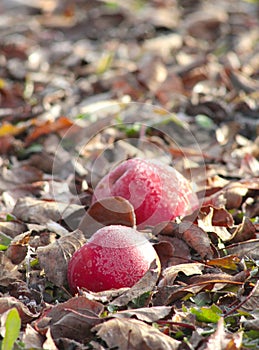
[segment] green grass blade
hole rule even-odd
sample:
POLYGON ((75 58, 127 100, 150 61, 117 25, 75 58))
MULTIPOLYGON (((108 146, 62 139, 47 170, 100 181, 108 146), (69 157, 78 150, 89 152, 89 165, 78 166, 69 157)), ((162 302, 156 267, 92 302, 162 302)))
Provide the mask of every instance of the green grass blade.
POLYGON ((21 326, 21 320, 18 312, 16 308, 12 308, 9 312, 6 319, 5 326, 5 334, 4 338, 2 342, 2 346, 1 350, 12 350, 15 342, 17 339, 19 335, 21 326))

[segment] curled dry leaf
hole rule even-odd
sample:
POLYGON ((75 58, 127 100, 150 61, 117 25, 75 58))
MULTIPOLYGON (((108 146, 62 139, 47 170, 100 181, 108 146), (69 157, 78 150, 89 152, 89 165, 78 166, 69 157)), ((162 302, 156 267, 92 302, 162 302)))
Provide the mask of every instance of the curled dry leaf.
POLYGON ((18 270, 18 266, 12 263, 9 258, 8 259, 3 251, 0 251, 0 286, 7 286, 11 283, 21 278, 23 276, 22 275, 18 270))
MULTIPOLYGON (((250 312, 255 310, 259 310, 259 282, 258 280, 253 289, 247 298, 246 297, 245 303, 242 304, 242 309, 248 312, 250 311, 250 312)), ((245 300, 245 297, 244 298, 245 300)))
POLYGON ((124 287, 126 288, 112 289, 111 289, 99 292, 95 292, 83 290, 80 290, 80 293, 90 300, 94 300, 103 303, 108 303, 112 301, 113 299, 117 298, 123 294, 131 288, 128 287, 124 287))
POLYGON ((189 247, 184 241, 176 237, 172 237, 159 235, 158 238, 160 241, 155 247, 161 260, 162 266, 165 268, 173 265, 177 265, 183 263, 185 263, 191 260, 191 255, 189 247), (170 250, 171 252, 172 255, 170 255, 170 250))
POLYGON ((20 316, 22 323, 28 323, 37 318, 38 316, 39 318, 39 313, 37 314, 36 312, 35 314, 30 311, 26 305, 25 305, 20 301, 13 297, 8 297, 1 297, 0 300, 0 314, 1 314, 11 309, 12 308, 16 308, 20 316))
POLYGON ((27 252, 27 249, 31 233, 32 232, 28 231, 16 236, 12 241, 10 245, 9 245, 6 253, 8 258, 15 264, 18 264, 22 262, 26 256, 27 252))
POLYGON ((248 241, 232 244, 227 247, 228 254, 232 254, 236 255, 240 258, 244 257, 245 256, 255 260, 258 260, 259 258, 259 239, 253 239, 248 241))
POLYGON ((216 208, 212 206, 209 206, 205 207, 201 207, 199 215, 199 219, 204 221, 205 225, 210 226, 216 226, 231 227, 234 225, 234 221, 232 216, 226 209, 222 208, 216 208))
POLYGON ((232 243, 247 241, 251 239, 255 239, 256 237, 256 229, 254 225, 249 218, 245 217, 243 217, 242 223, 239 225, 238 225, 233 234, 231 240, 232 243))
POLYGON ((58 286, 63 286, 67 281, 67 265, 69 260, 72 256, 74 252, 80 248, 86 241, 86 240, 83 234, 79 229, 73 232, 64 236, 52 243, 48 245, 43 247, 39 247, 37 251, 40 264, 40 266, 44 269, 47 279, 53 283, 58 286))
POLYGON ((241 349, 242 343, 243 334, 242 332, 231 334, 226 332, 224 326, 224 319, 221 317, 218 322, 216 331, 208 338, 206 346, 205 345, 204 350, 223 350, 227 349, 232 350, 237 350, 241 349))
POLYGON ((100 316, 104 309, 102 304, 96 301, 92 301, 82 296, 72 298, 65 302, 53 307, 44 314, 35 324, 36 328, 40 333, 45 335, 48 329, 50 328, 52 336, 54 339, 62 337, 72 339, 79 341, 86 340, 91 334, 90 329, 95 325, 101 322, 100 316))
POLYGON ((96 202, 88 209, 80 223, 78 228, 83 232, 86 238, 88 238, 99 229, 105 226, 110 225, 121 225, 125 226, 134 227, 136 223, 135 215, 133 206, 129 202, 129 201, 121 197, 109 197, 96 202))
POLYGON ((0 232, 5 234, 10 237, 13 238, 19 234, 19 233, 27 231, 26 230, 26 225, 24 224, 23 223, 10 221, 11 222, 0 222, 0 232))
POLYGON ((211 243, 207 234, 203 229, 192 223, 187 221, 184 221, 179 224, 172 222, 166 223, 168 224, 163 223, 159 224, 154 228, 153 233, 156 235, 167 236, 172 237, 176 237, 182 240, 191 248, 198 252, 202 258, 212 258, 213 254, 210 244, 211 243))
POLYGON ((74 204, 69 204, 60 202, 39 200, 29 197, 25 197, 18 199, 14 208, 12 214, 19 219, 25 222, 36 223, 47 223, 52 220, 57 222, 62 219, 65 220, 71 216, 74 213, 83 209, 83 206, 78 205, 74 204))
POLYGON ((250 276, 249 272, 245 271, 241 271, 241 272, 233 276, 226 273, 216 273, 206 274, 198 276, 194 276, 190 277, 189 281, 188 281, 190 285, 195 285, 201 284, 205 285, 205 284, 209 285, 210 284, 212 285, 218 283, 222 284, 226 283, 233 284, 241 284, 250 276))
POLYGON ((228 227, 229 227, 233 226, 234 222, 234 221, 231 215, 223 208, 215 208, 211 205, 206 207, 201 208, 199 215, 198 222, 199 227, 205 231, 208 232, 214 232, 222 241, 226 241, 230 239, 231 235, 228 229, 228 227), (226 220, 224 224, 224 219, 226 220))
POLYGON ((234 255, 229 255, 224 257, 208 260, 206 263, 207 265, 212 266, 218 267, 229 270, 237 271, 238 267, 238 263, 239 263, 241 259, 234 255))
POLYGON ((121 350, 133 350, 137 349, 154 350, 176 350, 180 343, 176 340, 162 333, 157 329, 142 322, 138 320, 128 319, 119 319, 115 318, 117 319, 112 319, 94 327, 92 330, 97 332, 97 336, 105 341, 109 348, 117 348, 121 350))
POLYGON ((173 245, 170 241, 165 240, 161 240, 161 241, 153 245, 159 257, 162 267, 164 268, 168 266, 168 262, 174 255, 175 249, 173 245))
POLYGON ((128 318, 135 317, 140 320, 146 322, 151 323, 163 318, 169 315, 172 310, 172 307, 168 306, 158 306, 154 307, 150 307, 140 308, 133 310, 126 310, 120 311, 111 316, 118 318, 128 318))
POLYGON ((160 270, 158 266, 156 261, 154 260, 151 264, 149 269, 141 279, 132 287, 120 296, 112 301, 111 304, 113 305, 120 306, 124 306, 128 304, 133 299, 138 297, 147 292, 148 292, 152 291, 156 284, 159 276, 160 270))
POLYGON ((22 337, 22 341, 25 345, 25 348, 29 349, 32 348, 42 348, 43 343, 44 339, 42 335, 41 335, 29 324, 27 324, 24 332, 22 337))
POLYGON ((38 125, 36 125, 35 129, 30 132, 25 141, 27 145, 31 144, 32 142, 36 140, 43 135, 47 135, 51 133, 57 132, 61 130, 68 129, 73 125, 72 121, 67 118, 68 117, 59 117, 59 118, 53 121, 47 121, 42 123, 38 123, 38 125))
POLYGON ((171 281, 172 283, 177 276, 179 272, 183 272, 186 276, 199 275, 201 275, 205 267, 205 265, 201 263, 187 263, 185 264, 181 264, 174 266, 168 268, 163 271, 163 279, 160 281, 159 286, 167 285, 171 285, 170 284, 171 281))
POLYGON ((210 244, 211 243, 208 236, 206 232, 196 225, 192 224, 191 225, 187 222, 182 222, 179 226, 179 233, 183 233, 183 239, 188 245, 199 253, 202 258, 212 258, 213 254, 210 244))

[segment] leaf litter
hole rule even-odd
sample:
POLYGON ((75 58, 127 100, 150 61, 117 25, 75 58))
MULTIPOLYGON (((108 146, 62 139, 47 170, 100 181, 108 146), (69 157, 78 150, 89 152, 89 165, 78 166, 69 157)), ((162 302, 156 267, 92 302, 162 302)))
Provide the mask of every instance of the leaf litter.
POLYGON ((258 51, 259 47, 258 1, 164 1, 65 1, 4 1, 1 5, 0 63, 1 67, 0 88, 0 343, 3 347, 9 341, 5 335, 9 328, 6 319, 10 314, 18 326, 9 342, 19 349, 35 348, 50 349, 216 349, 255 349, 259 347, 258 305, 259 197, 258 51), (112 224, 135 226, 134 212, 129 202, 119 197, 90 204, 96 183, 111 169, 123 160, 133 157, 156 158, 172 165, 191 180, 200 201, 200 208, 187 217, 145 228, 144 233, 153 244, 161 260, 162 270, 160 276, 156 265, 152 265, 143 278, 133 287, 95 293, 83 289, 74 297, 69 292, 66 279, 67 264, 73 253, 100 227, 112 224), (19 314, 12 316, 14 308, 19 314))

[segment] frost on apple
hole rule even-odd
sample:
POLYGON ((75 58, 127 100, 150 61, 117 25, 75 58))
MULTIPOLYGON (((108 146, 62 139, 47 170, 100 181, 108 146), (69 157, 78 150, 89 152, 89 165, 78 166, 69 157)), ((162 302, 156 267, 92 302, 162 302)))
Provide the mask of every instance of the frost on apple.
POLYGON ((132 228, 119 225, 112 225, 101 228, 97 231, 86 244, 76 251, 69 262, 67 275, 70 289, 72 293, 76 293, 77 289, 83 287, 94 292, 125 287, 130 287, 140 280, 148 270, 152 262, 156 259, 159 265, 159 259, 151 243, 139 232, 132 228))
POLYGON ((125 198, 133 205, 136 217, 137 226, 140 230, 146 226, 154 226, 163 221, 170 221, 179 216, 184 216, 189 214, 198 207, 198 199, 191 186, 190 182, 174 168, 164 164, 151 160, 145 160, 138 158, 134 158, 123 162, 105 176, 97 185, 94 191, 93 202, 108 197, 119 196, 125 198))

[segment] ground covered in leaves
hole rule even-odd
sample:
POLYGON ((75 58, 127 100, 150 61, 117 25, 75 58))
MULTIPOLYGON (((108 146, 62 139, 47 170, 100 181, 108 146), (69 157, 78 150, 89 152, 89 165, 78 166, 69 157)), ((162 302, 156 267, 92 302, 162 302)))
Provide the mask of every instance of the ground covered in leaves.
POLYGON ((259 6, 257 1, 224 1, 152 0, 111 1, 5 0, 0 3, 0 251, 0 343, 3 349, 141 349, 230 350, 259 348, 259 204, 258 200, 259 182, 259 6), (127 201, 121 203, 127 210, 125 216, 116 215, 116 204, 112 199, 90 206, 92 194, 97 183, 111 168, 123 160, 134 157, 155 158, 172 165, 191 180, 200 201, 200 208, 190 216, 142 230, 154 245, 162 264, 161 275, 155 265, 134 287, 97 293, 81 289, 76 297, 70 294, 66 278, 67 264, 72 255, 100 226, 111 224, 134 225, 134 215, 127 201))

